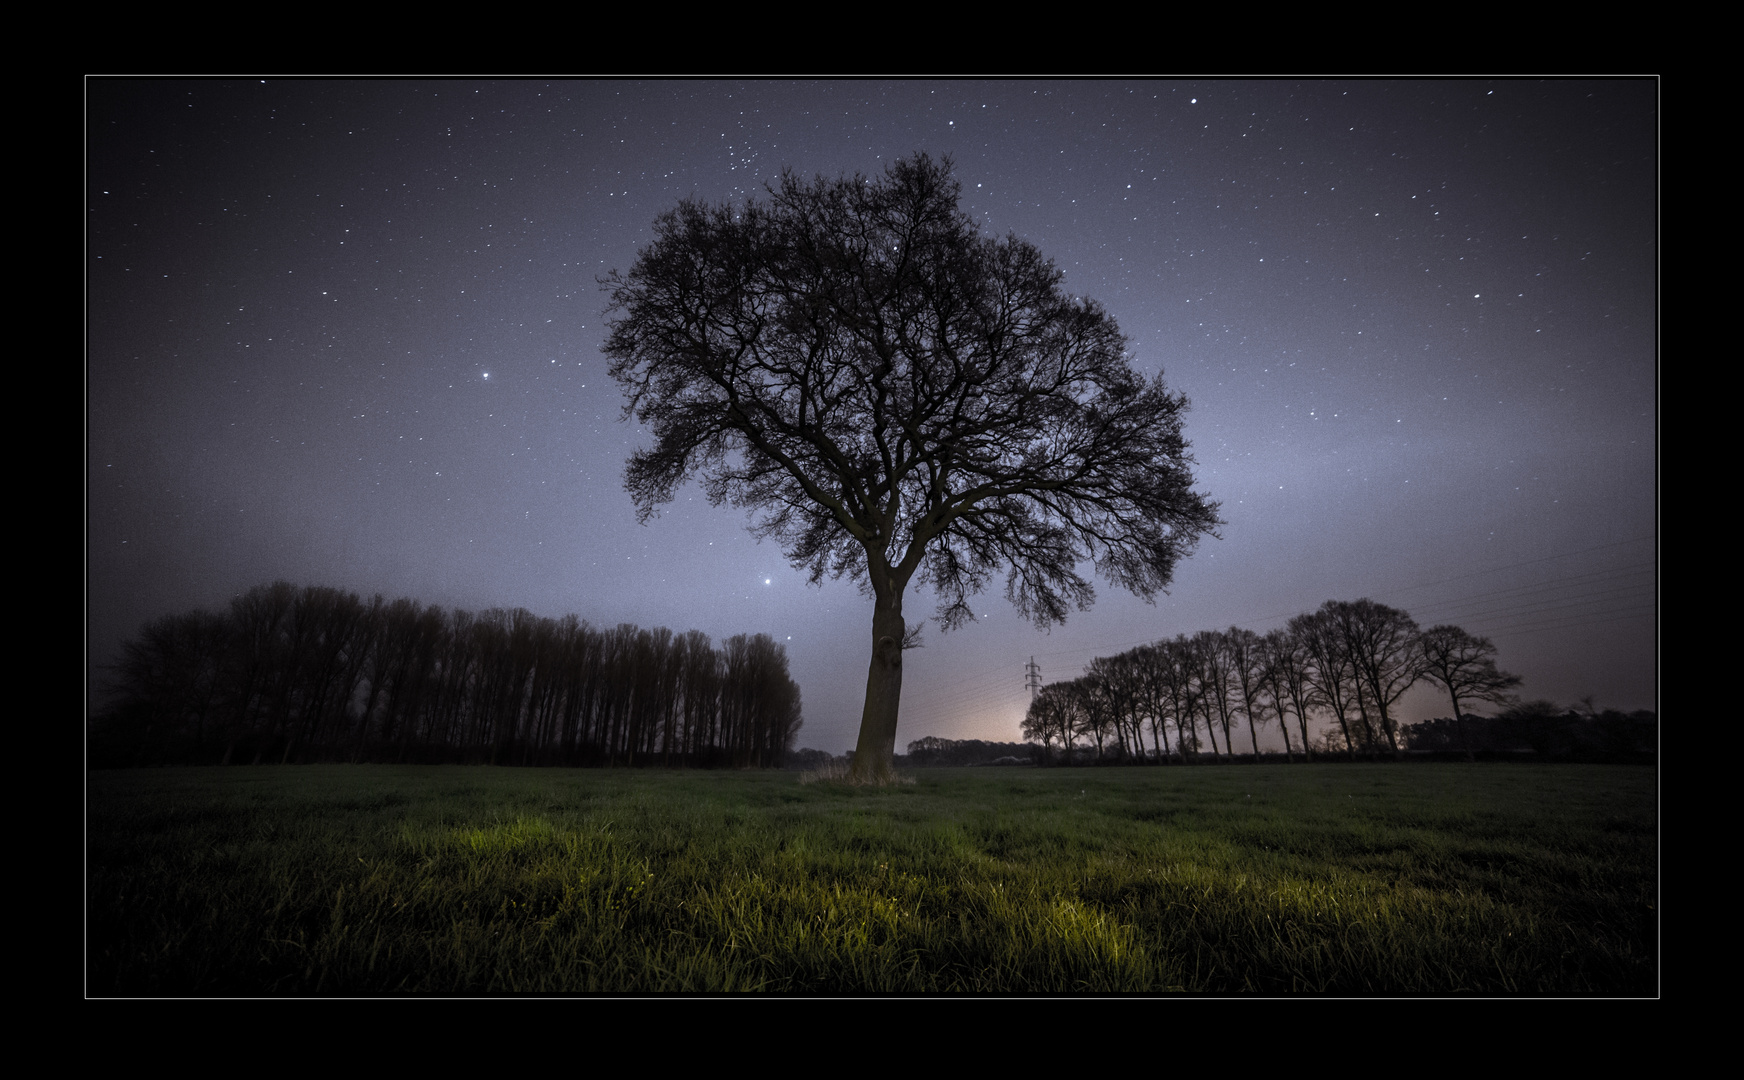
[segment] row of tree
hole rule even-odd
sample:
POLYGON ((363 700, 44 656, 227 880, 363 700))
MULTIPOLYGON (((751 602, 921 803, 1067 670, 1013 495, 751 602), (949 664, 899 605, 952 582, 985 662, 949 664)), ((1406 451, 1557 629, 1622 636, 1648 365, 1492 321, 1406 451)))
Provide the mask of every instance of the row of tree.
POLYGON ((336 589, 279 582, 239 595, 224 612, 195 611, 152 621, 125 646, 108 682, 113 701, 93 718, 89 753, 93 764, 275 761, 459 761, 510 764, 619 765, 707 765, 779 768, 802 723, 799 686, 790 678, 785 649, 766 635, 736 635, 714 647, 706 634, 635 627, 595 628, 575 616, 541 618, 524 609, 471 612, 376 596, 368 601, 336 589))
MULTIPOLYGON (((1329 601, 1318 610, 1292 618, 1287 627, 1262 635, 1238 627, 1163 640, 1115 656, 1095 658, 1082 677, 1044 687, 1033 699, 1022 732, 1049 750, 1058 742, 1069 761, 1077 740, 1093 741, 1099 759, 1105 751, 1141 759, 1195 761, 1208 746, 1213 755, 1236 754, 1241 733, 1259 761, 1258 729, 1275 719, 1283 732, 1287 760, 1307 759, 1317 750, 1310 736, 1311 717, 1335 721, 1318 748, 1355 756, 1399 755, 1403 749, 1396 705, 1407 691, 1425 679, 1436 684, 1452 704, 1453 716, 1464 718, 1464 707, 1480 702, 1506 703, 1521 679, 1496 668, 1494 644, 1449 624, 1422 630, 1406 612, 1364 599, 1352 602, 1329 601)), ((1462 727, 1461 748, 1472 758, 1473 742, 1462 727)))
POLYGON ((995 742, 973 739, 958 740, 930 736, 907 743, 907 757, 900 758, 898 763, 916 767, 933 767, 1022 764, 1033 764, 1039 759, 1041 747, 1028 743, 995 742))
POLYGON ((1402 733, 1411 751, 1444 753, 1474 747, 1480 752, 1496 755, 1536 754, 1539 758, 1594 761, 1642 761, 1656 758, 1658 736, 1657 715, 1649 709, 1626 713, 1616 709, 1598 709, 1589 696, 1576 706, 1566 707, 1544 700, 1519 702, 1492 716, 1465 714, 1458 720, 1438 718, 1404 726, 1402 733))

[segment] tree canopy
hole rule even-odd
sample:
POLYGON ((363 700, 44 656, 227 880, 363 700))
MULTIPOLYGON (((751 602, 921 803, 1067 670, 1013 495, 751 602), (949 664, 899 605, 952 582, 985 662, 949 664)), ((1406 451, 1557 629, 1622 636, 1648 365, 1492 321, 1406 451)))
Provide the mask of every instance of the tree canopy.
POLYGON ((1514 700, 1513 690, 1522 683, 1521 677, 1498 669, 1495 661, 1496 647, 1488 638, 1473 635, 1457 626, 1442 624, 1421 633, 1417 643, 1422 673, 1448 693, 1453 707, 1453 719, 1460 732, 1462 744, 1469 760, 1476 760, 1462 710, 1464 701, 1482 701, 1498 704, 1509 704, 1514 700))
POLYGON ((939 597, 938 620, 947 630, 974 618, 969 602, 1004 570, 1007 597, 1040 627, 1087 607, 1095 595, 1079 564, 1148 599, 1168 585, 1178 562, 1218 525, 1216 505, 1195 490, 1182 425, 1187 400, 1133 370, 1117 323, 1097 302, 1065 293, 1062 273, 1026 240, 985 238, 961 209, 949 164, 920 155, 894 163, 883 177, 802 180, 789 171, 764 201, 714 206, 689 199, 656 220, 655 237, 628 272, 607 275, 613 321, 605 350, 629 401, 625 411, 651 428, 655 442, 629 460, 625 482, 645 521, 689 479, 699 478, 712 502, 753 509, 758 536, 778 539, 790 561, 817 582, 827 576, 855 578, 874 599, 873 656, 855 770, 866 780, 887 774, 894 745, 902 649, 919 630, 902 619, 902 596, 912 580, 932 587, 939 597))
POLYGON ((594 628, 575 616, 543 619, 524 609, 446 610, 406 598, 361 600, 354 592, 279 582, 249 590, 218 614, 199 611, 154 620, 129 642, 107 681, 112 700, 92 717, 90 758, 106 766, 128 764, 332 761, 488 762, 492 764, 780 766, 802 723, 800 691, 789 675, 785 648, 767 635, 735 635, 714 646, 707 635, 623 625, 594 628))

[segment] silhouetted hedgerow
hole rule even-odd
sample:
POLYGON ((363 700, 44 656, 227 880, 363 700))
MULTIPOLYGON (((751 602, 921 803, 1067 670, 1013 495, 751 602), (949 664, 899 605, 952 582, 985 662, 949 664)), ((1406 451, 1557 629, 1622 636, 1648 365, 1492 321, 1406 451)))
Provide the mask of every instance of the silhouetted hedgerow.
POLYGON ((1652 759, 1656 749, 1658 731, 1657 714, 1646 709, 1627 714, 1613 709, 1601 710, 1564 708, 1547 701, 1530 701, 1510 707, 1492 718, 1466 713, 1457 727, 1451 718, 1444 717, 1405 726, 1403 730, 1412 751, 1463 751, 1467 739, 1474 753, 1493 759, 1526 753, 1534 759, 1594 762, 1628 762, 1652 759))
POLYGON ((790 677, 785 649, 766 635, 735 635, 714 648, 707 634, 623 625, 594 628, 575 616, 543 619, 523 609, 471 612, 376 596, 367 602, 337 589, 277 582, 239 595, 223 613, 196 611, 154 620, 126 645, 107 682, 112 700, 91 719, 87 762, 94 767, 158 764, 342 761, 659 766, 780 767, 802 724, 799 688, 790 677))
POLYGON ((955 740, 930 736, 907 743, 907 756, 897 758, 900 764, 916 767, 977 766, 981 765, 1038 764, 1041 759, 1041 747, 1033 743, 993 742, 975 739, 955 740))

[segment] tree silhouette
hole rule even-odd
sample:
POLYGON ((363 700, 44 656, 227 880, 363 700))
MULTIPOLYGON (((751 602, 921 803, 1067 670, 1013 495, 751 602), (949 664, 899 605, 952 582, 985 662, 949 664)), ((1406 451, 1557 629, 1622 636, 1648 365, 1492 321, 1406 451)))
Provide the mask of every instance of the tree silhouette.
POLYGON ((1306 660, 1306 680, 1314 696, 1332 712, 1338 724, 1347 758, 1354 759, 1356 742, 1351 733, 1348 717, 1351 700, 1357 696, 1357 674, 1342 636, 1326 605, 1319 610, 1294 616, 1288 623, 1288 633, 1302 645, 1306 660))
POLYGON ((1284 732, 1287 754, 1289 749, 1289 731, 1285 706, 1295 709, 1306 761, 1312 757, 1307 715, 1310 709, 1318 706, 1319 700, 1312 686, 1310 674, 1311 657, 1308 649, 1299 636, 1286 629, 1275 629, 1264 635, 1263 642, 1268 658, 1266 681, 1284 732))
POLYGON ((1142 735, 1143 688, 1136 656, 1132 651, 1111 657, 1095 658, 1086 672, 1099 683, 1099 690, 1109 706, 1110 722, 1114 725, 1124 756, 1129 755, 1141 762, 1146 758, 1142 735))
POLYGON ((1266 720, 1261 690, 1267 673, 1268 658, 1259 635, 1248 629, 1232 626, 1223 634, 1223 643, 1234 687, 1241 691, 1241 709, 1248 722, 1254 764, 1259 764, 1261 756, 1257 741, 1257 726, 1266 720))
POLYGON ((151 621, 128 643, 104 682, 113 700, 91 715, 91 754, 105 765, 250 761, 457 761, 505 764, 572 764, 781 766, 803 723, 800 689, 790 677, 785 649, 766 634, 734 636, 715 650, 706 634, 622 626, 598 631, 572 615, 556 621, 521 609, 469 613, 376 596, 368 603, 340 590, 278 582, 235 597, 227 613, 192 612, 151 621))
POLYGON ((767 201, 713 207, 689 199, 656 220, 655 237, 628 272, 609 274, 612 374, 630 398, 625 412, 651 427, 656 443, 630 459, 625 481, 644 521, 686 481, 699 476, 711 501, 752 509, 757 535, 779 539, 789 560, 813 579, 851 575, 874 600, 871 660, 854 770, 859 780, 887 780, 895 744, 903 650, 919 637, 902 613, 909 583, 929 584, 940 596, 938 619, 947 630, 973 618, 968 601, 1004 569, 1007 597, 1041 627, 1094 599, 1079 562, 1148 599, 1168 585, 1177 562, 1217 526, 1216 505, 1194 490, 1182 425, 1187 400, 1133 371, 1118 326, 1097 303, 1065 294, 1060 271, 1022 239, 985 239, 958 206, 959 186, 943 164, 921 155, 894 163, 882 178, 802 181, 788 172, 767 201))
MULTIPOLYGON (((1418 639, 1421 632, 1413 619, 1406 612, 1364 598, 1353 602, 1329 601, 1320 609, 1328 614, 1343 636, 1350 663, 1355 671, 1359 711, 1368 727, 1368 707, 1371 703, 1378 712, 1382 732, 1395 758, 1401 754, 1392 707, 1422 676, 1418 639)), ((1371 748, 1378 751, 1378 739, 1371 730, 1369 737, 1371 748)))
MULTIPOLYGON (((1160 642, 1155 644, 1139 646, 1125 654, 1129 659, 1134 687, 1135 707, 1150 723, 1158 764, 1167 764, 1169 760, 1165 720, 1172 715, 1167 663, 1163 650, 1168 643, 1160 642)), ((1135 729, 1139 726, 1135 717, 1135 729)), ((1142 749, 1142 733, 1139 743, 1142 749)))
POLYGON ((1197 733, 1197 717, 1204 705, 1205 691, 1199 675, 1200 666, 1196 641, 1182 634, 1171 640, 1157 642, 1159 670, 1176 719, 1177 742, 1184 763, 1197 760, 1200 744, 1197 733))
POLYGON ((1236 707, 1233 701, 1234 677, 1227 637, 1222 631, 1201 631, 1192 638, 1199 665, 1200 698, 1214 755, 1223 753, 1234 754, 1230 719, 1236 707), (1214 724, 1220 721, 1224 732, 1223 749, 1219 750, 1214 724))
POLYGON ((1022 734, 1025 739, 1039 742, 1043 746, 1044 760, 1055 737, 1061 738, 1065 765, 1073 764, 1073 738, 1081 729, 1084 718, 1082 695, 1075 680, 1043 686, 1032 700, 1022 726, 1022 734))
POLYGON ((1422 672, 1449 694, 1453 709, 1453 715, 1468 761, 1476 761, 1461 705, 1462 701, 1484 701, 1496 704, 1506 704, 1514 701, 1513 689, 1521 684, 1521 677, 1499 670, 1494 660, 1496 649, 1489 639, 1472 635, 1457 626, 1438 625, 1422 632, 1417 642, 1422 672))

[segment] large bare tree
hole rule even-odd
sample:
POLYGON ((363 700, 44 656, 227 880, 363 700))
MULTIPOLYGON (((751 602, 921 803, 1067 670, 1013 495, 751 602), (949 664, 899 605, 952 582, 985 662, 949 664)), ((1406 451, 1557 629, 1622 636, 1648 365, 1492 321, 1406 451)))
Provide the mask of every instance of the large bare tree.
POLYGON ((948 166, 921 155, 894 163, 882 177, 803 180, 788 172, 763 202, 713 206, 689 199, 656 220, 654 237, 628 272, 607 275, 612 330, 604 347, 632 415, 651 428, 655 444, 630 458, 625 481, 644 521, 686 481, 700 477, 711 502, 752 509, 758 535, 775 538, 813 581, 851 575, 873 599, 871 662, 853 771, 862 782, 888 779, 896 735, 904 646, 915 643, 920 625, 905 622, 902 602, 910 582, 932 586, 946 630, 973 618, 968 602, 1004 570, 1007 597, 1037 625, 1049 625, 1094 599, 1079 564, 1148 599, 1168 585, 1178 561, 1219 524, 1215 504, 1194 489, 1182 423, 1187 400, 1134 371, 1116 321, 1097 303, 1065 293, 1060 272, 1025 240, 984 238, 958 206, 959 187, 948 166))

